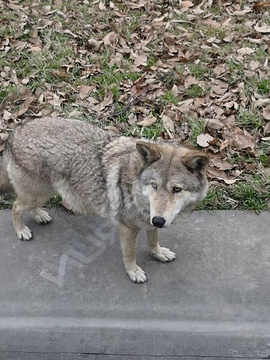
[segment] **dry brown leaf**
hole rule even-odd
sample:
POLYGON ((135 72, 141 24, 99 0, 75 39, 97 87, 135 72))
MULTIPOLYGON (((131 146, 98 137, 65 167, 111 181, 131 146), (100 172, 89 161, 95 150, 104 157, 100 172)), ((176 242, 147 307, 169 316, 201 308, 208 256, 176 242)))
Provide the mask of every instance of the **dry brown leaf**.
POLYGON ((228 69, 227 65, 225 64, 220 64, 216 66, 213 71, 215 75, 219 76, 220 75, 225 73, 228 69))
POLYGON ((68 76, 69 76, 65 70, 61 69, 62 70, 53 70, 51 71, 51 75, 64 79, 68 78, 68 76))
POLYGON ((225 126, 222 122, 217 119, 209 119, 207 122, 207 128, 214 130, 220 130, 225 126))
POLYGON ((75 38, 79 37, 71 31, 72 30, 66 29, 63 31, 63 33, 68 34, 75 38))
POLYGON ((264 135, 266 136, 270 135, 270 122, 268 122, 264 127, 264 135))
POLYGON ((255 70, 260 66, 260 62, 258 61, 251 61, 249 65, 251 70, 255 70))
POLYGON ((229 86, 227 82, 220 80, 215 80, 214 83, 214 85, 212 89, 212 94, 210 95, 214 96, 216 95, 220 96, 225 94, 229 86))
POLYGON ((82 113, 76 109, 74 110, 69 113, 69 117, 72 118, 78 119, 79 118, 82 116, 82 113))
POLYGON ((145 66, 147 65, 147 56, 144 54, 140 54, 142 55, 136 55, 134 63, 135 66, 138 67, 142 65, 145 66))
POLYGON ((17 10, 22 9, 22 6, 11 2, 7 3, 4 5, 7 6, 9 9, 13 10, 17 10))
POLYGON ((13 70, 11 76, 10 81, 16 85, 19 85, 19 83, 17 75, 16 70, 13 70))
POLYGON ((99 4, 99 9, 102 11, 106 10, 106 8, 105 3, 100 1, 99 4))
POLYGON ((180 6, 181 9, 186 9, 194 6, 194 3, 190 1, 181 1, 180 6))
POLYGON ((191 106, 194 102, 194 99, 188 99, 183 101, 182 101, 178 103, 178 107, 177 107, 180 112, 183 113, 189 113, 191 106))
POLYGON ((142 126, 147 126, 145 127, 153 125, 157 120, 157 118, 155 116, 151 115, 150 115, 143 120, 138 123, 137 124, 137 125, 142 126))
POLYGON ((11 114, 8 110, 4 110, 2 117, 4 120, 10 120, 12 117, 12 112, 11 114))
POLYGON ((174 124, 170 117, 164 114, 161 116, 162 122, 162 123, 170 139, 173 139, 174 137, 175 132, 174 128, 174 124))
POLYGON ((260 26, 258 22, 254 27, 255 30, 260 33, 270 33, 270 26, 265 23, 264 23, 260 26))
POLYGON ((259 99, 254 102, 254 106, 257 107, 261 107, 265 106, 270 105, 270 98, 266 99, 259 99))
POLYGON ((86 99, 88 103, 89 104, 87 105, 91 107, 96 105, 98 104, 98 100, 91 96, 88 96, 90 97, 86 97, 88 98, 86 99))
POLYGON ((63 101, 57 94, 53 94, 53 99, 48 101, 48 103, 55 107, 57 107, 61 106, 61 105, 63 101))
POLYGON ((42 46, 31 46, 29 49, 29 51, 34 52, 40 52, 42 50, 42 46))
POLYGON ((105 109, 107 107, 113 103, 113 94, 111 90, 107 90, 105 94, 104 100, 100 103, 99 111, 101 111, 105 109))
POLYGON ((202 98, 196 98, 194 101, 194 106, 197 108, 199 108, 205 105, 206 103, 206 98, 204 97, 200 97, 202 98))
POLYGON ((128 119, 128 123, 131 125, 133 125, 137 123, 137 116, 136 114, 132 112, 132 113, 129 114, 128 119))
POLYGON ((208 134, 199 134, 201 135, 197 136, 197 144, 202 147, 205 148, 209 146, 210 145, 209 143, 213 140, 215 139, 210 135, 208 134))
POLYGON ((237 52, 238 54, 243 55, 249 55, 255 52, 255 50, 248 47, 244 47, 237 50, 237 52))
POLYGON ((96 51, 98 51, 100 48, 102 44, 102 41, 98 41, 92 38, 88 40, 88 42, 89 46, 95 50, 96 51))
POLYGON ((177 85, 174 84, 171 91, 172 91, 173 94, 176 98, 178 96, 179 92, 177 85))
POLYGON ((255 144, 255 142, 251 135, 245 130, 240 129, 239 127, 236 127, 232 130, 224 130, 223 135, 225 139, 226 140, 227 140, 229 145, 239 150, 243 150, 247 149, 254 150, 255 144))
POLYGON ((263 8, 270 7, 270 1, 264 1, 262 2, 255 2, 253 6, 254 11, 259 11, 263 9, 263 8))
POLYGON ((93 90, 93 87, 91 86, 84 85, 80 85, 79 90, 79 95, 80 99, 84 99, 88 96, 89 92, 93 90))
POLYGON ((105 126, 104 129, 108 131, 115 132, 113 133, 119 134, 120 133, 118 129, 114 126, 105 126))
POLYGON ((230 145, 229 144, 228 140, 225 140, 221 143, 220 148, 220 153, 226 148, 230 145))
POLYGON ((114 32, 112 32, 108 33, 103 39, 103 42, 105 47, 115 47, 117 43, 118 39, 118 35, 114 32))
POLYGON ((189 75, 185 78, 184 85, 186 89, 190 87, 191 85, 195 85, 200 84, 200 81, 198 80, 194 77, 190 75, 189 75))
POLYGON ((225 172, 216 168, 208 167, 207 172, 207 176, 212 179, 216 179, 224 181, 227 184, 232 184, 236 182, 237 180, 237 178, 232 176, 228 176, 225 172))
POLYGON ((117 52, 113 58, 112 58, 108 64, 109 67, 111 67, 115 65, 115 63, 118 67, 122 67, 121 66, 123 62, 123 56, 122 54, 117 52))
POLYGON ((234 33, 231 33, 225 37, 224 37, 223 41, 224 39, 224 42, 231 43, 233 40, 235 36, 234 33))
POLYGON ((264 108, 262 112, 263 117, 267 120, 270 120, 270 106, 268 106, 264 108))
POLYGON ((237 16, 242 16, 246 15, 246 14, 251 12, 252 11, 251 8, 247 8, 243 10, 237 10, 232 13, 232 15, 237 16))
POLYGON ((236 165, 230 163, 224 159, 222 159, 220 155, 213 155, 215 156, 211 156, 210 160, 210 164, 213 168, 213 166, 219 169, 224 171, 227 170, 232 170, 236 165))

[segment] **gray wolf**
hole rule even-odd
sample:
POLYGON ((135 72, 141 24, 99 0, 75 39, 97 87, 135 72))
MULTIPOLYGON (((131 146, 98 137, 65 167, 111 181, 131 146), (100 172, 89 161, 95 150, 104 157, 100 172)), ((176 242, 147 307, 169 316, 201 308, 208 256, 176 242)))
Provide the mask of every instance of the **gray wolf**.
POLYGON ((0 188, 4 192, 13 188, 18 196, 13 205, 12 218, 16 233, 21 240, 30 240, 33 234, 23 221, 23 216, 26 211, 31 211, 34 220, 41 225, 51 222, 51 216, 40 207, 54 194, 59 194, 75 213, 88 214, 94 213, 104 218, 110 218, 118 225, 124 264, 128 275, 133 282, 143 283, 146 279, 145 272, 136 264, 136 238, 141 229, 146 230, 148 243, 152 256, 163 262, 175 260, 175 254, 168 249, 159 245, 158 229, 166 227, 187 214, 205 197, 207 190, 206 170, 209 158, 203 153, 191 148, 166 142, 140 140, 115 134, 78 120, 46 117, 27 121, 17 126, 10 136, 5 150, 0 160, 0 188))

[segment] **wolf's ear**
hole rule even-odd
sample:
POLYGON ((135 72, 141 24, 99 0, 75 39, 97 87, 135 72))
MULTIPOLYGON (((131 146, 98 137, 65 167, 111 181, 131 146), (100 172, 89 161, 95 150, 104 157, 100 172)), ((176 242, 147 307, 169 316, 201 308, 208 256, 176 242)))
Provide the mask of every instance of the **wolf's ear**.
POLYGON ((203 173, 206 169, 209 162, 209 159, 207 155, 203 153, 194 153, 187 156, 184 162, 185 166, 192 172, 203 173))
POLYGON ((137 151, 138 151, 144 163, 149 165, 154 162, 160 159, 161 155, 159 148, 159 146, 155 144, 141 141, 138 141, 136 144, 137 151))

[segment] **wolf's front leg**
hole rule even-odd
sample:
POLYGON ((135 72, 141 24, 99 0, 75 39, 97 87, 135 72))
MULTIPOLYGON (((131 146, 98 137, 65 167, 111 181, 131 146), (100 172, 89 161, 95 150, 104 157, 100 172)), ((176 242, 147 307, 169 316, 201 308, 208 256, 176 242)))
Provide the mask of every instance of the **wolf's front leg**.
POLYGON ((160 246, 158 240, 158 229, 154 228, 154 229, 149 230, 145 233, 147 233, 147 241, 152 255, 157 259, 163 262, 168 262, 174 260, 176 256, 175 253, 174 253, 167 248, 163 247, 160 246))
POLYGON ((25 225, 22 218, 23 218, 24 213, 28 210, 28 206, 18 198, 17 199, 14 203, 12 209, 12 218, 14 227, 17 234, 20 240, 27 240, 27 241, 32 239, 32 233, 30 229, 25 225))
POLYGON ((122 224, 119 224, 119 231, 122 250, 124 264, 126 269, 126 271, 131 280, 137 283, 142 283, 146 281, 146 277, 145 273, 136 263, 137 238, 139 230, 137 229, 133 229, 129 228, 122 224))

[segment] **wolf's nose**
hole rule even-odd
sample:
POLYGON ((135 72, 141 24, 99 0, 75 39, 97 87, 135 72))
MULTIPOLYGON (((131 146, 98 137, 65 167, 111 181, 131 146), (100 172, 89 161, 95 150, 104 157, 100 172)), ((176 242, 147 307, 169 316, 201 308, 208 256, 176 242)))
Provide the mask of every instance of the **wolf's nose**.
POLYGON ((164 226, 166 221, 163 217, 158 217, 156 216, 152 218, 152 222, 154 226, 158 228, 162 228, 164 226))

